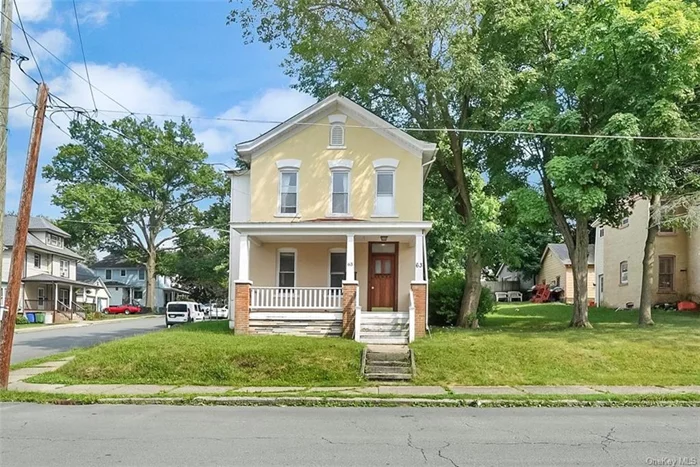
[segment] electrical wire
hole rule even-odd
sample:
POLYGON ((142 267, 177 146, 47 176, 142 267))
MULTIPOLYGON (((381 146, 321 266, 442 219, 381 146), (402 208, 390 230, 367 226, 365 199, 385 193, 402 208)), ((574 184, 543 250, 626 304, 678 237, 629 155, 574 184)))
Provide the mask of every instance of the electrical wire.
MULTIPOLYGON (((14 5, 20 25, 18 27, 22 30, 27 45, 31 56, 35 63, 42 82, 45 82, 38 60, 37 60, 29 41, 28 34, 25 29, 23 23, 22 19, 21 14, 18 7, 17 0, 13 0, 14 5)), ((3 12, 1 13, 9 19, 11 19, 3 12)), ((17 24, 13 22, 15 25, 17 24)))
MULTIPOLYGON (((10 80, 11 84, 15 86, 29 102, 28 103, 32 105, 34 105, 33 101, 32 100, 16 83, 10 78, 10 80)), ((18 104, 16 107, 17 107, 23 104, 18 104)), ((12 108, 14 108, 13 107, 9 107, 12 108)))
MULTIPOLYGON (((700 141, 700 136, 643 136, 592 134, 562 133, 529 131, 507 130, 468 129, 458 128, 453 129, 445 128, 430 128, 385 126, 345 125, 346 128, 395 131, 430 132, 451 132, 473 134, 505 135, 516 136, 564 137, 571 138, 600 139, 645 140, 686 141, 700 141)), ((254 124, 267 124, 280 125, 285 121, 237 118, 183 115, 160 113, 134 112, 126 112, 118 110, 97 109, 97 113, 111 113, 128 114, 134 116, 146 116, 162 118, 184 118, 192 120, 205 120, 254 124)), ((311 122, 291 122, 290 125, 303 126, 314 126, 331 127, 333 123, 311 122)))
POLYGON ((95 111, 97 110, 97 106, 89 73, 83 41, 81 32, 76 4, 76 0, 72 1, 75 18, 76 25, 79 38, 80 45, 85 68, 86 75, 89 86, 90 92, 94 107, 95 111))

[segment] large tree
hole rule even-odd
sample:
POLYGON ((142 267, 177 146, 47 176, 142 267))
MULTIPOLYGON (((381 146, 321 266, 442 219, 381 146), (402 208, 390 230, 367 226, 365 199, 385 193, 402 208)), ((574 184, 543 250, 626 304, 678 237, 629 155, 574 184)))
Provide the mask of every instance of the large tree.
POLYGON ((590 223, 596 219, 613 226, 628 214, 631 197, 643 190, 645 181, 637 177, 644 164, 643 146, 637 141, 623 138, 650 133, 648 119, 657 104, 657 96, 673 97, 675 93, 686 91, 675 82, 682 74, 684 80, 690 77, 688 67, 682 65, 685 54, 677 48, 676 34, 666 31, 681 9, 696 9, 679 0, 629 1, 583 1, 561 2, 554 0, 496 0, 484 18, 492 47, 502 52, 513 70, 518 74, 519 92, 513 95, 508 121, 503 127, 511 130, 597 136, 593 138, 570 137, 524 136, 512 139, 521 163, 534 168, 540 175, 548 207, 570 253, 574 275, 574 309, 571 326, 589 327, 587 305, 587 263, 590 223), (666 73, 675 66, 674 73, 666 73))
POLYGON ((147 277, 146 306, 153 307, 155 303, 155 280, 159 254, 170 248, 177 236, 200 226, 201 202, 221 193, 224 184, 220 175, 205 162, 207 155, 197 142, 189 122, 166 121, 161 127, 149 118, 139 122, 133 118, 128 117, 106 125, 91 119, 71 122, 70 132, 73 142, 60 147, 51 164, 44 168, 43 177, 56 182, 56 191, 52 201, 64 211, 63 225, 72 225, 71 232, 79 244, 123 255, 146 266, 147 277))
POLYGON ((298 88, 320 98, 339 91, 396 125, 418 127, 425 130, 439 128, 447 131, 422 131, 418 137, 440 143, 434 169, 440 175, 459 224, 468 234, 462 262, 466 279, 463 301, 458 319, 458 325, 477 327, 476 312, 481 291, 480 279, 484 257, 484 248, 490 244, 492 219, 480 219, 481 212, 475 200, 476 192, 489 193, 473 183, 484 170, 487 140, 479 141, 458 130, 492 127, 498 117, 501 105, 512 88, 508 73, 499 54, 482 55, 480 37, 482 13, 479 1, 451 0, 344 0, 339 2, 323 0, 236 0, 228 21, 241 23, 246 37, 286 49, 289 55, 284 64, 286 72, 298 79, 298 88))

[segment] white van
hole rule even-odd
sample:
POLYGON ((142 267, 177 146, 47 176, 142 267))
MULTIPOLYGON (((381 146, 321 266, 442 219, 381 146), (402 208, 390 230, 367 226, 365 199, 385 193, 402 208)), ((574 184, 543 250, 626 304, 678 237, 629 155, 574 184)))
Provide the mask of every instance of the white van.
POLYGON ((166 306, 165 318, 167 327, 173 324, 177 324, 203 320, 203 314, 196 303, 183 301, 176 302, 169 302, 166 306))

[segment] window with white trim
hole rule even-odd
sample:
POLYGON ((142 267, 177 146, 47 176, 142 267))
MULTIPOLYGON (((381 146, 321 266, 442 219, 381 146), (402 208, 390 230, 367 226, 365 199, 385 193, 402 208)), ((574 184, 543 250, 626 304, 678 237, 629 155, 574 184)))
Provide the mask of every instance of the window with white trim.
POLYGON ((59 264, 60 277, 69 277, 69 262, 66 260, 61 260, 60 259, 59 264))
POLYGON ((63 246, 63 238, 57 235, 51 233, 47 233, 46 236, 46 242, 48 245, 60 248, 64 247, 63 246))
POLYGON ((138 279, 141 280, 145 280, 145 270, 142 268, 138 270, 138 279))
POLYGON ((628 280, 628 261, 624 261, 620 263, 620 284, 622 285, 626 285, 629 283, 628 280))
POLYGON ((42 267, 41 254, 37 253, 34 253, 34 267, 36 268, 40 268, 42 267))
POLYGON ((292 250, 280 250, 278 253, 278 287, 295 287, 296 279, 296 252, 292 250))
POLYGON ((284 170, 280 172, 280 184, 279 188, 280 206, 280 214, 296 214, 298 211, 298 171, 294 170, 284 170))
POLYGON ((331 251, 330 256, 330 278, 329 282, 331 287, 342 287, 342 283, 345 279, 346 271, 346 251, 331 251))
POLYGON ((105 272, 105 277, 107 280, 111 280, 112 278, 112 270, 110 269, 106 269, 105 272))
POLYGON ((395 214, 395 204, 394 179, 395 173, 392 171, 378 171, 376 175, 376 192, 375 215, 391 215, 395 214))
POLYGON ((350 175, 349 171, 341 170, 336 170, 331 173, 332 181, 331 208, 333 214, 349 214, 349 193, 350 175))

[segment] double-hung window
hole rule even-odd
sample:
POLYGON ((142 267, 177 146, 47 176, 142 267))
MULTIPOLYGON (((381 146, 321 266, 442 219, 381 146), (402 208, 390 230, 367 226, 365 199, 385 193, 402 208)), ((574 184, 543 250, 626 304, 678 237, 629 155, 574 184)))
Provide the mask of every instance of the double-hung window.
POLYGON ((295 287, 296 281, 296 252, 292 250, 279 250, 278 255, 278 287, 295 287))
POLYGON ((145 270, 142 268, 141 267, 138 271, 138 276, 139 280, 144 280, 145 278, 145 270))
POLYGON ((346 251, 339 252, 331 251, 330 256, 330 287, 342 287, 342 283, 345 279, 346 271, 346 251))
POLYGON ((69 277, 69 262, 66 260, 60 260, 59 265, 60 277, 69 277))
POLYGON ((331 176, 330 199, 330 211, 331 215, 340 216, 350 216, 350 172, 354 162, 350 160, 334 160, 328 162, 331 176))
POLYGON ((398 160, 394 159, 378 159, 374 163, 376 177, 375 186, 376 190, 375 195, 375 199, 374 216, 382 217, 383 216, 391 217, 397 215, 395 203, 395 192, 396 182, 395 184, 396 169, 398 165, 398 160))
POLYGON ((34 267, 36 268, 40 268, 42 267, 41 254, 37 253, 34 253, 34 267))
POLYGON ((658 287, 660 292, 672 292, 674 289, 674 282, 675 260, 675 256, 659 256, 659 285, 658 287))
POLYGON ((105 272, 105 276, 106 280, 111 280, 112 278, 112 270, 110 269, 106 269, 105 272))
POLYGON ((277 162, 279 173, 278 211, 278 215, 287 216, 293 216, 299 213, 299 168, 302 161, 294 160, 283 160, 277 162))
POLYGON ((621 285, 625 285, 629 283, 628 270, 628 261, 624 261, 620 263, 620 283, 621 285))

